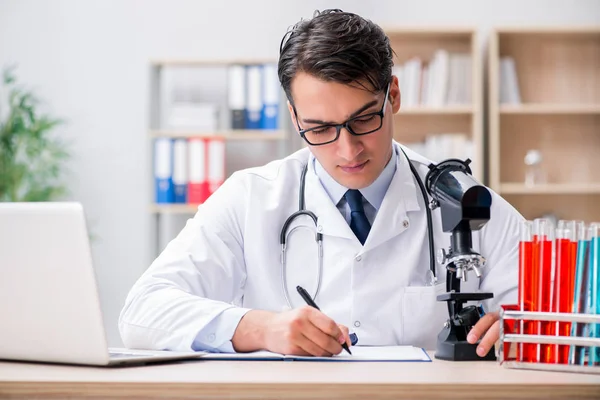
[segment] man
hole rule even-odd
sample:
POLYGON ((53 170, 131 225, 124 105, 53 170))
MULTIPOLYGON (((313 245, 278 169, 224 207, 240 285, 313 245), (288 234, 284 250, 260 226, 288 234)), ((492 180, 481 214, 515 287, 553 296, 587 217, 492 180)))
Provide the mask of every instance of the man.
MULTIPOLYGON (((409 159, 423 179, 431 162, 393 142, 393 114, 399 110, 401 97, 397 77, 392 76, 392 52, 388 39, 380 27, 356 15, 330 9, 296 25, 282 41, 279 64, 279 78, 287 96, 291 120, 309 147, 262 167, 236 172, 211 196, 132 288, 120 317, 120 331, 126 346, 139 348, 236 352, 267 350, 279 353, 322 356, 341 353, 341 343, 350 344, 348 326, 358 337, 359 345, 387 345, 410 344, 432 349, 448 313, 445 303, 436 301, 436 296, 445 291, 445 267, 437 265, 438 285, 428 284, 429 258, 425 203, 409 167, 409 159), (288 217, 298 210, 302 170, 306 167, 305 206, 316 217, 299 216, 287 230, 285 268, 281 264, 280 232, 288 217), (308 307, 296 291, 296 286, 304 286, 322 310, 308 307), (315 244, 315 231, 323 235, 322 251, 315 244)), ((473 343, 482 338, 477 352, 484 356, 498 339, 498 304, 516 301, 519 214, 494 192, 490 220, 482 230, 473 233, 474 246, 488 261, 480 281, 473 276, 462 291, 481 290, 495 293, 487 313, 473 329, 468 339, 473 343)), ((436 248, 449 246, 449 235, 442 232, 439 209, 432 214, 436 248)))

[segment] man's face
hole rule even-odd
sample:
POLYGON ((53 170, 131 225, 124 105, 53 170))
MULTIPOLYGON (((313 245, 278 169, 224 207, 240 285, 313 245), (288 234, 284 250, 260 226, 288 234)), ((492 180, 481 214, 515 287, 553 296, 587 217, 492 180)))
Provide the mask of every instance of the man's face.
MULTIPOLYGON (((374 182, 390 159, 392 152, 393 124, 393 115, 400 109, 400 95, 397 78, 393 77, 390 88, 388 101, 385 108, 383 123, 380 129, 372 133, 359 136, 353 135, 342 127, 339 138, 335 142, 318 146, 308 145, 311 151, 330 176, 343 186, 352 189, 360 189, 368 186, 374 182)), ((293 124, 305 130, 324 124, 341 124, 352 117, 380 111, 384 103, 385 91, 375 94, 368 91, 359 86, 353 86, 332 82, 325 82, 306 73, 298 73, 291 83, 291 91, 297 115, 297 120, 292 106, 288 104, 293 124)))

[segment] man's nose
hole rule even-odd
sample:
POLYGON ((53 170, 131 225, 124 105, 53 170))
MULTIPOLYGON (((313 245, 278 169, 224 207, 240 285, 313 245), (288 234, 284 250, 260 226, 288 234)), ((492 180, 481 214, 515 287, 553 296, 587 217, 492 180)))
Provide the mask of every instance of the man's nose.
POLYGON ((337 141, 337 155, 342 158, 349 161, 353 160, 363 151, 363 147, 359 136, 352 135, 345 127, 341 129, 340 135, 337 141))

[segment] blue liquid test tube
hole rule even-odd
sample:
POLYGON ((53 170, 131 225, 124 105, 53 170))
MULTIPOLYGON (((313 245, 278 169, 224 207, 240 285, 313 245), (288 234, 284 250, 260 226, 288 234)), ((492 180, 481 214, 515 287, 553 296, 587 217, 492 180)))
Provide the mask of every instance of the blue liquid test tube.
MULTIPOLYGON (((591 314, 600 314, 600 223, 593 223, 590 227, 591 242, 590 243, 590 267, 591 283, 590 287, 591 291, 590 296, 590 307, 588 311, 591 314)), ((590 350, 588 365, 592 366, 600 362, 600 347, 596 346, 590 350)), ((600 324, 592 324, 591 336, 595 338, 600 338, 600 324)))
MULTIPOLYGON (((572 312, 578 314, 584 313, 586 301, 589 259, 589 231, 584 223, 578 225, 578 237, 577 256, 575 278, 574 299, 572 312)), ((579 346, 571 345, 569 355, 570 364, 581 364, 582 356, 584 353, 579 346)), ((583 335, 583 325, 573 321, 571 332, 571 336, 575 337, 583 335)))

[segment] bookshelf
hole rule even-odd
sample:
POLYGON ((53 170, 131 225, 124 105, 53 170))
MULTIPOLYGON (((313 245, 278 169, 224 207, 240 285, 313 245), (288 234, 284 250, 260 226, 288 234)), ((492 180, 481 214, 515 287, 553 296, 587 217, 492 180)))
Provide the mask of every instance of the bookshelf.
POLYGON ((469 157, 472 161, 471 167, 475 178, 484 183, 484 144, 482 120, 483 105, 482 90, 482 71, 477 31, 471 28, 448 27, 434 28, 402 28, 390 27, 384 29, 389 38, 395 54, 394 67, 394 74, 399 75, 402 99, 400 111, 394 116, 395 139, 434 161, 440 161, 445 158, 456 157, 463 159, 469 157), (431 138, 444 134, 445 140, 458 134, 469 142, 468 147, 462 142, 448 145, 432 141, 431 138), (431 146, 441 148, 469 148, 466 152, 454 153, 450 150, 444 153, 431 152, 431 146), (405 82, 403 76, 418 83, 417 90, 405 82), (459 95, 457 91, 458 87, 465 89, 459 95), (458 64, 458 57, 462 57, 462 64, 458 64))
POLYGON ((490 152, 489 163, 490 185, 529 219, 551 214, 560 219, 576 219, 600 222, 600 28, 561 28, 496 29, 490 34, 489 51, 489 118, 490 152), (543 178, 536 182, 525 182, 527 168, 524 157, 535 148, 541 156, 538 167, 543 178), (518 100, 506 95, 501 101, 502 91, 511 86, 511 81, 515 83, 518 91, 518 100), (508 57, 514 59, 514 75, 502 71, 502 62, 508 57))
MULTIPOLYGON (((278 116, 279 129, 232 129, 228 105, 228 86, 227 78, 228 68, 233 65, 243 65, 247 66, 273 64, 278 61, 273 59, 216 59, 212 60, 192 59, 159 59, 150 61, 150 117, 148 137, 151 144, 158 138, 183 139, 192 139, 196 138, 224 140, 226 152, 225 157, 226 162, 225 171, 226 178, 236 170, 263 164, 279 156, 283 156, 290 151, 288 128, 284 117, 278 116), (168 98, 173 85, 184 86, 188 84, 200 92, 200 102, 214 102, 218 107, 218 121, 213 129, 201 129, 168 126, 165 122, 168 118, 165 111, 169 106, 168 98)), ((152 200, 149 209, 152 214, 194 214, 198 204, 157 204, 152 200)), ((279 115, 286 111, 283 95, 280 95, 279 115)), ((150 154, 155 150, 150 145, 150 154)), ((153 169, 154 157, 151 159, 153 169)), ((156 196, 153 191, 151 199, 156 196)), ((152 185, 154 191, 155 185, 153 180, 152 185)))
MULTIPOLYGON (((191 168, 198 168, 191 166, 191 142, 201 138, 206 147, 213 140, 223 143, 225 180, 236 170, 265 164, 277 158, 281 158, 293 151, 289 133, 290 128, 285 105, 285 97, 281 90, 277 107, 277 127, 273 129, 234 129, 229 104, 231 83, 230 66, 260 66, 268 64, 276 64, 277 60, 267 59, 198 60, 190 59, 162 59, 150 61, 149 118, 147 137, 150 162, 151 189, 147 210, 152 217, 151 232, 154 249, 157 254, 183 227, 188 219, 196 213, 199 204, 190 204, 189 191, 185 202, 156 203, 155 161, 156 156, 155 141, 169 139, 175 140, 184 139, 186 146, 186 164, 191 168), (175 102, 176 96, 183 97, 182 105, 175 114, 172 107, 175 102), (205 113, 202 107, 211 112, 214 108, 215 113, 205 113), (204 118, 211 123, 203 124, 204 118), (173 121, 185 123, 174 124, 173 121)), ((204 175, 208 176, 211 160, 206 161, 204 175)), ((264 72, 261 72, 261 94, 264 89, 264 72)), ((174 148, 171 162, 174 169, 176 154, 174 148)), ((187 180, 191 177, 188 171, 187 180)))

